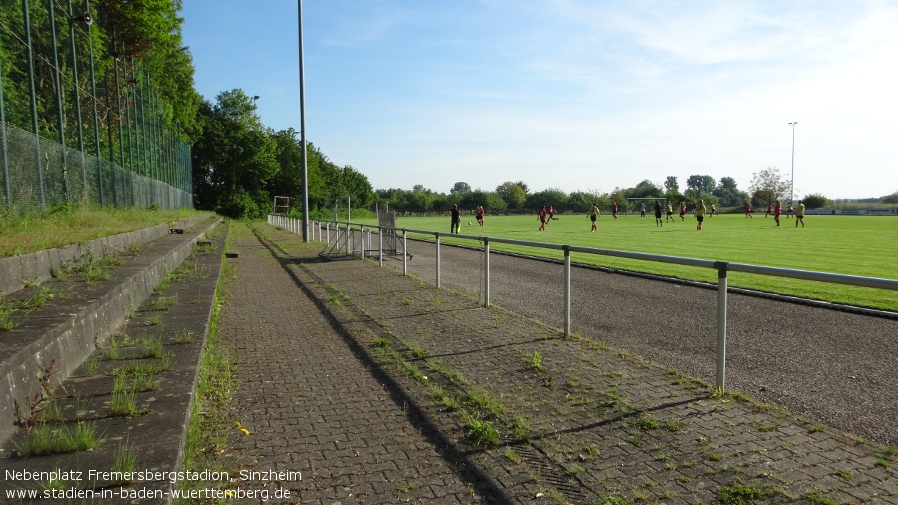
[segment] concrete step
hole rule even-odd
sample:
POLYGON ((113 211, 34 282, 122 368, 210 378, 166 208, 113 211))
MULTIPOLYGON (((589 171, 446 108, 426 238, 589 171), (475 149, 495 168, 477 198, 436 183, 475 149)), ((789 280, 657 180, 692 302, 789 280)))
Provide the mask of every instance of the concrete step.
MULTIPOLYGON (((201 238, 219 221, 211 219, 196 223, 181 234, 168 233, 168 225, 161 230, 132 232, 132 238, 156 235, 154 240, 142 243, 138 255, 120 256, 123 264, 107 269, 113 275, 111 280, 92 281, 75 276, 64 281, 56 280, 41 284, 54 295, 40 307, 23 314, 13 315, 16 325, 13 330, 0 333, 0 440, 7 440, 16 429, 20 420, 29 416, 36 395, 40 395, 42 386, 36 375, 43 370, 52 369, 52 381, 60 382, 69 376, 84 360, 105 343, 108 337, 152 292, 169 271, 173 271, 191 252, 196 241, 201 238)), ((28 271, 51 270, 63 264, 60 253, 45 252, 34 257, 48 260, 40 268, 28 271)), ((23 289, 5 298, 10 305, 27 298, 32 287, 23 289)), ((106 243, 127 243, 117 239, 106 243)), ((85 249, 92 254, 94 245, 85 249)))

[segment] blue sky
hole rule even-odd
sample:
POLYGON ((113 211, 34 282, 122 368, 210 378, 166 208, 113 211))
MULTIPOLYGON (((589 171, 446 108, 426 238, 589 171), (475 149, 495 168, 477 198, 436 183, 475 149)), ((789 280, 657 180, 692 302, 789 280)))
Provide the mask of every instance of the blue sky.
MULTIPOLYGON (((772 165, 791 178, 793 127, 787 124, 796 120, 794 174, 796 198, 815 192, 835 199, 882 196, 898 190, 898 2, 890 0, 690 1, 668 0, 306 0, 303 5, 307 137, 336 165, 350 165, 367 176, 376 189, 424 187, 446 193, 458 180, 488 191, 506 181, 524 180, 531 188, 609 192, 647 179, 661 185, 667 176, 677 176, 682 190, 689 175, 730 176, 746 191, 754 173, 772 165)), ((221 92, 241 87, 249 96, 259 95, 258 112, 265 125, 276 130, 300 127, 297 0, 184 0, 183 33, 195 61, 197 90, 211 102, 221 92)))

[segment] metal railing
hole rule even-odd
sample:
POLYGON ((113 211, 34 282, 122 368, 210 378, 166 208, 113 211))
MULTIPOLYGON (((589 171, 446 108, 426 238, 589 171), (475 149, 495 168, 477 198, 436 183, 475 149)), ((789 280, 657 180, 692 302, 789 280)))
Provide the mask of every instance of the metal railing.
MULTIPOLYGON (((483 244, 483 301, 485 307, 490 307, 490 268, 489 263, 490 243, 497 243, 563 251, 564 312, 563 332, 566 338, 571 332, 571 253, 575 252, 712 269, 717 270, 717 330, 716 387, 721 394, 725 388, 728 272, 738 272, 889 290, 898 291, 898 280, 772 267, 740 263, 708 260, 588 247, 462 234, 449 234, 425 230, 390 228, 396 233, 401 232, 403 252, 403 275, 407 274, 407 234, 411 233, 434 237, 436 250, 436 286, 440 288, 440 236, 449 235, 454 238, 474 240, 483 244)), ((381 229, 380 226, 346 222, 342 233, 348 238, 356 231, 363 233, 381 229)), ((269 215, 269 224, 289 229, 294 218, 269 215)), ((330 229, 340 230, 339 226, 330 223, 324 228, 314 222, 309 224, 313 231, 317 228, 320 242, 322 230, 326 230, 326 241, 330 241, 330 229)), ((382 267, 382 251, 378 249, 379 263, 382 267)), ((348 247, 346 253, 351 255, 357 253, 348 247)), ((336 231, 338 238, 342 232, 336 231)))

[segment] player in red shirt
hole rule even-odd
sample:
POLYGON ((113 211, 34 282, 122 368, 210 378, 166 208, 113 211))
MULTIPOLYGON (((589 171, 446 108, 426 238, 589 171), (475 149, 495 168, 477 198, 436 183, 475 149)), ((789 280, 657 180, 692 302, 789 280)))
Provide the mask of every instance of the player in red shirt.
POLYGON ((778 199, 775 204, 774 215, 776 226, 780 226, 780 216, 782 212, 781 207, 780 201, 778 199))
POLYGON ((545 229, 546 220, 547 216, 547 211, 545 205, 544 205, 540 211, 538 217, 541 223, 540 228, 539 226, 539 231, 544 231, 545 229))
POLYGON ((773 209, 772 205, 769 204, 767 210, 765 214, 765 218, 769 217, 768 216, 773 214, 773 209))
POLYGON ((483 207, 479 205, 476 215, 476 219, 480 226, 482 227, 484 224, 483 220, 485 212, 483 207))
POLYGON ((747 218, 753 218, 753 216, 751 214, 751 208, 750 204, 746 203, 744 206, 746 219, 747 218))
POLYGON ((680 216, 682 221, 685 221, 686 207, 686 206, 685 202, 681 202, 680 209, 680 216))
POLYGON ((612 214, 614 219, 616 220, 617 218, 618 206, 616 202, 612 202, 612 214))

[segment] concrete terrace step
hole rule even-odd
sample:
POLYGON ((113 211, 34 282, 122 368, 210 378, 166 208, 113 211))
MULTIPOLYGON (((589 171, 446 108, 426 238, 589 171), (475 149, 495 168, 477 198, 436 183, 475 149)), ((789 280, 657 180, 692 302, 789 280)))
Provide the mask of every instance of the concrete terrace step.
POLYGON ((96 258, 100 258, 108 254, 124 252, 131 246, 139 246, 169 233, 174 229, 182 230, 189 228, 207 218, 195 217, 176 222, 173 226, 165 224, 100 238, 88 241, 82 244, 73 244, 66 247, 48 249, 11 257, 0 258, 0 297, 22 289, 24 282, 45 282, 53 279, 53 272, 66 264, 73 262, 90 253, 96 258))
MULTIPOLYGON (((40 392, 40 384, 35 374, 52 365, 53 381, 60 381, 67 377, 107 339, 108 335, 124 321, 126 314, 140 305, 169 271, 174 270, 190 253, 195 242, 217 223, 205 220, 183 234, 168 234, 168 225, 130 233, 127 237, 101 239, 84 246, 74 246, 65 252, 42 252, 20 258, 21 269, 16 271, 15 279, 46 279, 46 274, 75 257, 75 247, 84 254, 97 250, 107 254, 110 249, 124 248, 143 239, 156 236, 151 242, 143 242, 139 255, 124 259, 124 264, 114 269, 112 280, 89 283, 80 278, 48 284, 54 296, 41 307, 17 317, 14 331, 0 333, 0 440, 5 440, 15 431, 19 418, 28 415, 33 397, 40 392)), ((27 289, 17 294, 19 298, 27 296, 27 289)))

